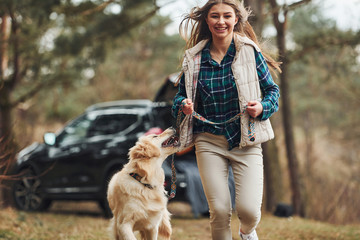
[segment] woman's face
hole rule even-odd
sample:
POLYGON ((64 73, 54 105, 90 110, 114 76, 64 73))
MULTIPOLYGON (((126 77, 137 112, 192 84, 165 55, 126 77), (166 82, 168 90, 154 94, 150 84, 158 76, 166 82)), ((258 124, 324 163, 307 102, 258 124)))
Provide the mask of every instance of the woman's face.
POLYGON ((233 31, 234 27, 238 21, 238 18, 236 17, 234 9, 230 6, 226 4, 220 3, 211 7, 206 18, 206 21, 213 38, 214 39, 222 40, 233 37, 233 31))

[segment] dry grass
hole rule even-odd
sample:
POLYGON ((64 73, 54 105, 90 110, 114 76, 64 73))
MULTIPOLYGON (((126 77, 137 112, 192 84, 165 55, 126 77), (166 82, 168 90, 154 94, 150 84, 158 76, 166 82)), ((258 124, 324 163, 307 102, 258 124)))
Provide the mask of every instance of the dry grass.
MULTIPOLYGON (((81 203, 71 202, 69 203, 55 203, 48 213, 31 213, 19 212, 11 208, 5 209, 0 211, 0 239, 15 240, 110 240, 107 230, 109 220, 102 217, 100 210, 95 203, 81 203)), ((360 225, 335 225, 297 218, 286 219, 273 217, 265 214, 258 228, 258 234, 261 240, 291 240, 310 239, 315 240, 319 239, 340 240, 355 240, 360 239, 360 225)), ((207 240, 211 239, 210 234, 209 222, 207 218, 194 219, 191 214, 189 205, 180 203, 171 203, 169 209, 174 215, 172 219, 173 231, 172 240, 207 240)), ((232 223, 233 239, 239 240, 237 234, 239 223, 234 214, 232 223)))
POLYGON ((11 209, 7 209, 0 212, 1 219, 0 234, 0 239, 13 240, 71 240, 82 240, 109 239, 106 234, 107 220, 102 218, 86 216, 80 216, 68 214, 40 213, 30 213, 18 212, 11 209))

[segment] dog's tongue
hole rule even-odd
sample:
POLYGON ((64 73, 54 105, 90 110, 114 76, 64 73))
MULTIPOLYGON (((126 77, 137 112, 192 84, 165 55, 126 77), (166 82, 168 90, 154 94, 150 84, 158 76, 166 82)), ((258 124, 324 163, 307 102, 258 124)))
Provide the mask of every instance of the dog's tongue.
POLYGON ((177 144, 179 139, 177 138, 179 137, 173 136, 169 138, 162 143, 162 146, 168 146, 175 145, 177 144))

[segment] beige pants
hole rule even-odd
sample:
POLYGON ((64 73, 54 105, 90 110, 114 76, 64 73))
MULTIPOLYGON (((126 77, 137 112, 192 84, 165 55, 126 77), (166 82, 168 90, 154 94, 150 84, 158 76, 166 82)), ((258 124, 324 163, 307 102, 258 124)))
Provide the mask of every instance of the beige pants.
POLYGON ((262 150, 260 144, 252 147, 242 149, 234 148, 230 151, 228 149, 228 144, 225 136, 219 136, 208 133, 202 133, 195 136, 195 142, 197 162, 204 190, 210 209, 210 222, 213 240, 231 240, 232 238, 230 223, 232 211, 230 193, 228 185, 229 164, 232 166, 235 184, 235 193, 236 211, 241 223, 241 231, 246 234, 250 233, 255 229, 261 218, 261 209, 263 189, 263 167, 262 150))

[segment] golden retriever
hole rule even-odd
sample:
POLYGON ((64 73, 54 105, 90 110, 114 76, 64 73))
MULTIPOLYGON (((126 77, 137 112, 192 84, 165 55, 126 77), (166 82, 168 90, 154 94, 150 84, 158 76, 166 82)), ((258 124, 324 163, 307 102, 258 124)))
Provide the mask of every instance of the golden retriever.
POLYGON ((129 161, 122 170, 115 174, 110 181, 107 194, 108 202, 113 214, 110 228, 116 240, 136 240, 134 232, 139 231, 142 239, 151 240, 156 240, 159 235, 169 240, 172 232, 170 221, 170 214, 167 209, 167 203, 168 199, 164 187, 164 172, 162 168, 163 161, 170 155, 178 151, 179 145, 178 138, 175 136, 176 130, 169 128, 159 135, 153 134, 141 137, 137 142, 135 146, 130 149, 129 154, 129 161))

